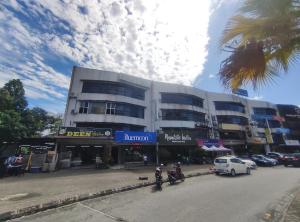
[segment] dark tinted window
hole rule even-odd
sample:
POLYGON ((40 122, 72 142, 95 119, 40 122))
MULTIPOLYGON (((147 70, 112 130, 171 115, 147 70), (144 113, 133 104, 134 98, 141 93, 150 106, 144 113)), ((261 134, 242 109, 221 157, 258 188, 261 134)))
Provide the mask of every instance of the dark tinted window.
POLYGON ((161 96, 161 102, 164 103, 182 104, 187 105, 191 105, 201 107, 203 107, 203 99, 200 98, 192 95, 183 94, 173 93, 162 93, 161 96))
POLYGON ((144 118, 144 107, 127 103, 122 103, 106 101, 81 101, 81 106, 79 110, 79 113, 90 114, 100 114, 117 115, 133 117, 140 118, 144 118))
POLYGON ((226 115, 218 115, 217 118, 219 124, 223 123, 228 124, 233 124, 244 125, 248 125, 248 119, 244 117, 240 116, 226 115))
POLYGON ((221 139, 234 140, 245 140, 246 138, 245 132, 239 131, 234 132, 228 131, 221 131, 219 132, 221 139))
POLYGON ((97 81, 84 81, 83 84, 82 93, 90 93, 109 94, 120 95, 137 99, 144 100, 145 98, 145 90, 140 88, 122 83, 109 82, 97 81))
POLYGON ((227 159, 215 159, 215 162, 218 163, 227 163, 227 159))
POLYGON ((190 121, 201 122, 205 122, 205 114, 203 113, 189 110, 185 110, 177 109, 179 110, 169 109, 162 109, 162 120, 175 120, 190 121))
MULTIPOLYGON (((280 128, 281 126, 280 122, 276 120, 268 120, 269 127, 272 128, 280 128)), ((266 121, 267 120, 255 120, 257 123, 257 127, 260 128, 266 128, 268 127, 266 121)))
POLYGON ((245 113, 245 109, 244 105, 243 105, 240 103, 230 102, 218 101, 213 102, 215 103, 215 109, 218 110, 229 111, 233 111, 238 112, 245 113))
POLYGON ((271 108, 260 108, 256 107, 258 108, 253 108, 254 114, 257 115, 276 115, 276 110, 271 108))

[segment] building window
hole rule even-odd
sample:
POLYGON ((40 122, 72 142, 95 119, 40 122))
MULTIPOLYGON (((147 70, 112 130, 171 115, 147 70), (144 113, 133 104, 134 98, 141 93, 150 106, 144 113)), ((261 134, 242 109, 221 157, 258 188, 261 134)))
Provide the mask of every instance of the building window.
POLYGON ((87 114, 88 112, 89 106, 89 102, 87 101, 81 101, 80 104, 79 113, 82 114, 87 114))
POLYGON ((142 100, 146 99, 145 98, 145 89, 140 88, 126 84, 117 82, 97 81, 84 81, 83 84, 82 93, 89 93, 108 94, 119 95, 137 99, 142 100))
POLYGON ((127 103, 116 102, 106 101, 83 101, 79 104, 81 104, 81 106, 79 110, 79 113, 92 114, 99 114, 116 115, 133 117, 140 118, 144 119, 144 107, 127 103))
POLYGON ((175 120, 186 121, 205 122, 205 114, 203 113, 189 110, 175 109, 163 109, 161 110, 162 114, 162 120, 175 120))
POLYGON ((213 102, 215 103, 215 108, 216 110, 225 111, 233 111, 243 113, 245 113, 245 109, 244 105, 240 104, 242 103, 231 102, 217 101, 213 102))
POLYGON ((161 93, 161 103, 165 103, 178 104, 188 105, 197 106, 202 108, 203 106, 203 99, 196 96, 184 94, 176 93, 161 93))
POLYGON ((221 132, 220 133, 220 138, 226 140, 244 140, 246 139, 246 135, 245 132, 237 131, 239 132, 227 131, 223 131, 221 132))
POLYGON ((106 114, 115 115, 116 113, 116 103, 108 103, 110 102, 106 103, 106 114))
POLYGON ((244 117, 240 116, 226 115, 218 115, 217 117, 219 125, 220 124, 236 124, 241 125, 245 126, 243 125, 248 125, 248 119, 244 117))
POLYGON ((253 108, 254 114, 257 115, 272 115, 272 116, 276 115, 276 110, 271 108, 261 108, 255 107, 257 108, 253 108))
POLYGON ((95 114, 105 114, 106 112, 106 103, 104 102, 91 102, 90 105, 90 112, 88 113, 95 114))
MULTIPOLYGON (((280 122, 276 120, 267 120, 270 128, 280 128, 281 126, 280 122)), ((257 123, 257 127, 260 128, 268 128, 268 126, 266 122, 266 120, 255 120, 257 123)))

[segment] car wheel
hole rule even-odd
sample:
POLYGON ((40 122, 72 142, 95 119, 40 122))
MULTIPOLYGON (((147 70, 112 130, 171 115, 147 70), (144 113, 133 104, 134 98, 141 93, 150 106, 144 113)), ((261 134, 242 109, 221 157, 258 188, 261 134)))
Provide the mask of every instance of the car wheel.
POLYGON ((234 177, 236 176, 236 173, 234 169, 232 169, 231 172, 231 176, 234 177))
POLYGON ((220 173, 219 172, 215 172, 215 175, 220 175, 220 173))
POLYGON ((288 167, 288 164, 284 164, 285 167, 288 167))
POLYGON ((249 174, 250 176, 251 172, 250 168, 247 168, 246 173, 248 176, 249 174))

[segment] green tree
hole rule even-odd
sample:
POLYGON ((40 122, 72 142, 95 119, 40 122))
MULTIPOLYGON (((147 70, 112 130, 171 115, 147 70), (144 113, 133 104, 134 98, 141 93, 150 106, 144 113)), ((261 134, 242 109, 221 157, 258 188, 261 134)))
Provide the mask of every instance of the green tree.
POLYGON ((8 93, 12 100, 12 104, 10 104, 14 107, 11 107, 17 111, 21 111, 24 110, 27 106, 27 102, 25 96, 25 90, 24 90, 22 82, 18 79, 14 79, 12 80, 11 80, 7 83, 6 83, 2 89, 3 93, 8 93))
POLYGON ((27 131, 25 126, 21 121, 21 117, 20 113, 17 112, 12 110, 8 110, 4 112, 0 112, 0 140, 1 142, 6 141, 12 141, 14 140, 23 138, 27 136, 27 131))
POLYGON ((300 31, 299 27, 300 7, 300 0, 245 0, 243 4, 240 8, 237 14, 230 19, 221 39, 221 47, 230 52, 230 56, 222 62, 221 67, 219 72, 220 78, 224 86, 234 89, 251 82, 254 88, 273 80, 281 70, 287 72, 290 65, 297 60, 300 50, 300 31))

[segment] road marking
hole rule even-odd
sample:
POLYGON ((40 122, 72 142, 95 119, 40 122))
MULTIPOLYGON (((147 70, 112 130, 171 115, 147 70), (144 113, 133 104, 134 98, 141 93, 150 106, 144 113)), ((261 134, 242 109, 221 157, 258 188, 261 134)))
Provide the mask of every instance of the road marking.
POLYGON ((120 222, 127 222, 127 221, 121 218, 115 217, 111 215, 106 213, 93 208, 86 205, 80 202, 78 204, 88 209, 101 214, 113 220, 120 222))

